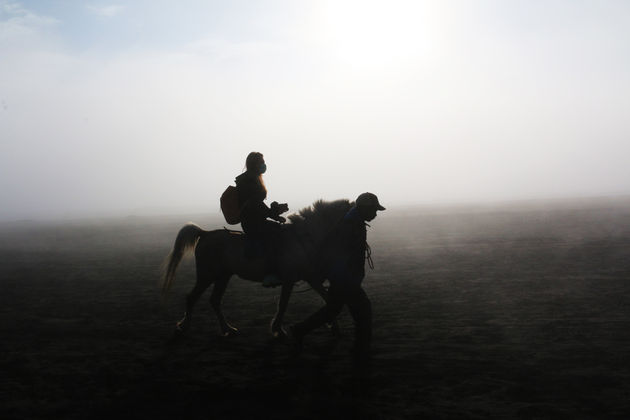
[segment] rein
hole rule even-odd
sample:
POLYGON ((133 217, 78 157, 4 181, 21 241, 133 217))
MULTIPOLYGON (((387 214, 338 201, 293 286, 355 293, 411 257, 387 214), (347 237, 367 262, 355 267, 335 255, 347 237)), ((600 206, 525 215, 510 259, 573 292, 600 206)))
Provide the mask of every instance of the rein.
POLYGON ((370 269, 374 269, 374 264, 371 255, 371 249, 370 245, 369 245, 366 240, 366 259, 368 263, 368 265, 370 269))
MULTIPOLYGON (((366 247, 366 259, 368 263, 368 265, 370 269, 374 269, 374 264, 371 255, 371 248, 367 241, 367 239, 365 243, 366 247)), ((366 222, 364 222, 367 227, 371 227, 371 225, 366 222)))

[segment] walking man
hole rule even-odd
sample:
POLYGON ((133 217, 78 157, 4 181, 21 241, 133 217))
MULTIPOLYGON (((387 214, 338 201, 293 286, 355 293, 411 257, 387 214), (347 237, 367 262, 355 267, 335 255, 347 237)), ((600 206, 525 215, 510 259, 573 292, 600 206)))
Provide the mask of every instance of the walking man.
POLYGON ((370 348, 372 332, 372 319, 371 304, 361 285, 365 272, 364 267, 366 255, 371 265, 370 251, 366 241, 366 222, 374 219, 378 210, 386 210, 380 203, 376 195, 367 192, 358 196, 354 205, 339 223, 328 238, 321 252, 319 263, 319 268, 323 276, 329 280, 330 286, 326 305, 303 321, 292 326, 290 330, 298 350, 301 350, 303 337, 314 329, 332 321, 341 311, 344 305, 347 305, 355 323, 355 355, 361 357, 367 356, 370 348))

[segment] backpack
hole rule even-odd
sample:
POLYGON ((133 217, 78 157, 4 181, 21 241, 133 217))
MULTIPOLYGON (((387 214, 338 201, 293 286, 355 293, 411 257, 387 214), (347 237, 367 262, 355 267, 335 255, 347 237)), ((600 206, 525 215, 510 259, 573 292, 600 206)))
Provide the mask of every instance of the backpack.
POLYGON ((239 204, 238 191, 236 187, 231 185, 226 188, 221 197, 220 200, 221 209, 227 223, 232 225, 240 223, 240 216, 241 210, 239 204))

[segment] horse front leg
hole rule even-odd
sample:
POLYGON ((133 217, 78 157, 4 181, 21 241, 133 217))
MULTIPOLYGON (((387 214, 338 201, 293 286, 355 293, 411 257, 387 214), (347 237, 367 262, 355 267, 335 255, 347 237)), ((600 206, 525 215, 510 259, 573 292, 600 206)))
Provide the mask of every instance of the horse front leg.
MULTIPOLYGON (((308 281, 311 286, 322 298, 326 302, 328 302, 328 292, 325 288, 323 284, 323 279, 312 279, 308 281)), ((333 319, 331 322, 326 324, 329 329, 330 329, 332 334, 337 338, 340 334, 340 329, 337 320, 333 319)))
POLYGON ((294 285, 294 282, 290 280, 285 280, 282 285, 280 299, 278 304, 277 311, 271 322, 270 329, 271 333, 274 338, 284 338, 288 335, 282 326, 283 320, 294 285))
POLYGON ((215 281, 210 298, 210 303, 217 317, 220 327, 222 336, 226 337, 228 336, 239 335, 239 330, 228 323, 222 311, 222 299, 227 287, 227 285, 231 276, 225 276, 215 281))

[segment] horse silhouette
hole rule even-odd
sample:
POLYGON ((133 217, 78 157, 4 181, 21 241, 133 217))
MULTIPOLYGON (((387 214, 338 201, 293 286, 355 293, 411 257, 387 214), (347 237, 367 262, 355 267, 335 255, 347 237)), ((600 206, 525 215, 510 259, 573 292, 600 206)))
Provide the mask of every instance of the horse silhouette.
MULTIPOLYGON (((190 327, 194 305, 207 288, 213 284, 210 303, 217 317, 222 335, 227 336, 237 334, 238 330, 227 321, 221 307, 222 299, 229 281, 233 275, 246 280, 261 282, 266 275, 264 257, 248 258, 244 249, 248 246, 246 236, 241 232, 225 229, 207 231, 192 223, 183 226, 177 236, 172 250, 165 260, 162 287, 163 293, 167 293, 173 283, 177 267, 184 255, 194 250, 196 270, 196 283, 186 299, 186 309, 183 319, 176 324, 176 332, 184 332, 190 327)), ((330 202, 320 200, 289 217, 290 222, 282 226, 281 241, 282 245, 278 251, 278 273, 282 283, 281 295, 276 313, 271 322, 271 332, 274 337, 287 336, 282 323, 293 287, 297 281, 304 280, 326 301, 327 295, 323 284, 324 280, 319 265, 321 248, 327 236, 354 204, 346 200, 338 200, 330 202)), ((333 328, 337 331, 337 326, 333 323, 333 328)))

